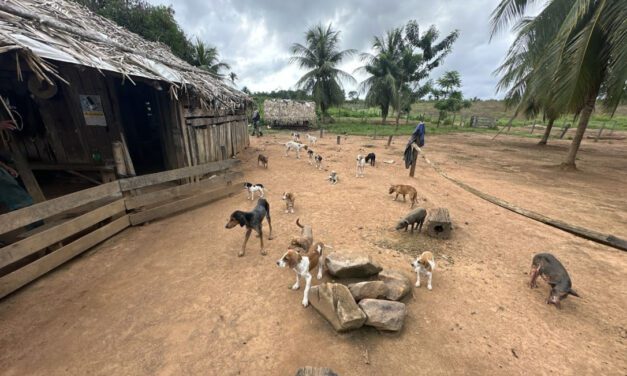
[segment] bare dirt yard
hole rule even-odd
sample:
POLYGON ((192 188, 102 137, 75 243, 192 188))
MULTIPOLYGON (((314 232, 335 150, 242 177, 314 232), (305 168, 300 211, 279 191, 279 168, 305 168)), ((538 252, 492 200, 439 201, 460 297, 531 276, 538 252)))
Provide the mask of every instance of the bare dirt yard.
MULTIPOLYGON (((251 148, 241 155, 246 180, 266 185, 276 238, 267 242, 269 255, 260 256, 258 239, 251 237, 245 257, 236 257, 245 231, 223 227, 232 210, 253 208, 245 193, 122 233, 0 302, 0 368, 4 375, 184 375, 293 375, 298 367, 308 365, 329 367, 342 375, 491 374, 626 375, 627 367, 627 254, 527 219, 478 198, 447 181, 420 159, 415 180, 409 177, 401 158, 405 136, 385 150, 385 141, 349 136, 338 149, 333 136, 324 137, 315 148, 325 157, 325 168, 339 171, 341 182, 334 187, 324 180, 328 173, 314 169, 305 158, 282 157, 287 132, 252 140, 251 148), (295 218, 313 225, 315 239, 333 245, 336 251, 355 250, 366 252, 385 267, 397 268, 412 276, 409 260, 424 249, 434 251, 437 262, 432 291, 418 287, 407 300, 408 313, 403 330, 399 334, 380 333, 370 327, 339 335, 314 309, 301 307, 302 291, 289 291, 295 274, 274 265, 293 235, 299 234, 295 218), (418 190, 422 207, 448 207, 455 225, 452 239, 444 241, 389 230, 409 209, 409 203, 393 202, 387 192, 390 183, 413 184, 418 190), (561 311, 544 303, 549 289, 541 280, 539 289, 528 289, 528 270, 534 252, 553 252, 567 268, 581 297, 564 300, 561 311), (354 178, 355 158, 360 149, 377 153, 377 168, 366 167, 366 178, 354 178), (296 214, 285 214, 281 194, 285 189, 296 193, 296 214), (255 166, 258 149, 270 157, 270 167, 266 170, 255 166)), ((623 238, 627 236, 627 142, 583 142, 577 173, 565 173, 556 168, 568 148, 568 141, 554 141, 546 148, 535 147, 536 140, 503 136, 492 142, 489 135, 462 134, 427 138, 426 155, 451 175, 485 192, 539 213, 623 238)))

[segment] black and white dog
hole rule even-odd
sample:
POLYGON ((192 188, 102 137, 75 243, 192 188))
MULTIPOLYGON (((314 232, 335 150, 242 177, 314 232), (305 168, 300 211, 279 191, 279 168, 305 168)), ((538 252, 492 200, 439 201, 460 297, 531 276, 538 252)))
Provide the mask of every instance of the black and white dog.
POLYGON ((254 184, 247 182, 245 183, 244 184, 244 188, 247 192, 247 199, 254 200, 255 192, 259 192, 260 194, 260 198, 264 198, 264 186, 261 184, 254 184))

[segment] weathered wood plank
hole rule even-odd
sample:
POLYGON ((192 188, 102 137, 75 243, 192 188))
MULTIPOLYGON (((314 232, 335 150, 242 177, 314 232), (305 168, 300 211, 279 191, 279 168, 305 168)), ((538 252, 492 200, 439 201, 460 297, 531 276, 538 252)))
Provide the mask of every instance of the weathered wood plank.
POLYGON ((198 183, 191 183, 160 190, 126 198, 126 208, 130 210, 154 204, 165 201, 179 198, 196 193, 200 191, 216 188, 221 186, 225 186, 231 182, 242 177, 244 175, 239 172, 233 172, 217 176, 215 178, 202 180, 198 183))
POLYGON ((105 226, 98 229, 55 251, 13 272, 1 278, 0 279, 0 299, 14 291, 34 280, 90 248, 127 228, 130 224, 128 216, 123 216, 105 226))
POLYGON ((118 197, 122 195, 118 181, 115 181, 53 199, 11 212, 0 216, 0 234, 14 230, 32 223, 97 200, 109 197, 118 197))
POLYGON ((192 176, 218 172, 228 169, 236 165, 240 160, 231 160, 211 163, 172 170, 124 179, 119 180, 122 191, 126 191, 175 180, 186 178, 192 176))
POLYGON ((79 232, 88 228, 101 221, 114 215, 125 211, 124 199, 120 199, 75 218, 69 220, 57 226, 50 228, 17 242, 4 247, 0 249, 0 268, 17 261, 79 232))
POLYGON ((186 125, 194 127, 200 127, 216 125, 237 121, 241 121, 245 119, 245 115, 233 115, 231 116, 209 117, 186 118, 186 125))
POLYGON ((133 226, 149 221, 170 215, 193 208, 200 205, 209 203, 232 195, 241 190, 243 182, 239 182, 222 189, 201 193, 197 195, 172 202, 144 211, 128 215, 133 226))
POLYGON ((427 234, 434 238, 443 239, 449 239, 452 230, 452 226, 450 217, 448 209, 444 208, 434 208, 436 209, 429 210, 429 214, 426 223, 426 230, 427 234))

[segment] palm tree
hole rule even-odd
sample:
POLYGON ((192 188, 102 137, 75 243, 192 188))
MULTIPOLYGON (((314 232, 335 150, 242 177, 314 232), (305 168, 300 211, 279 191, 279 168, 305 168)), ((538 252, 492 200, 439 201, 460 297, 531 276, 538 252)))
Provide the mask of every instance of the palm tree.
POLYGON ((351 49, 345 50, 339 50, 340 38, 340 32, 333 29, 330 23, 326 28, 319 24, 308 29, 305 35, 306 44, 294 43, 291 48, 293 55, 289 62, 295 63, 301 68, 309 70, 296 82, 296 87, 303 90, 312 95, 323 116, 323 120, 328 119, 328 109, 333 105, 341 104, 344 99, 344 95, 341 82, 342 80, 354 82, 354 78, 349 74, 337 68, 341 61, 348 56, 353 55, 356 51, 351 49))
POLYGON ((576 169, 575 159, 584 134, 598 98, 601 96, 605 109, 613 115, 624 93, 627 77, 627 0, 549 0, 538 15, 532 18, 525 17, 526 9, 534 0, 502 0, 492 14, 491 22, 493 35, 512 23, 516 23, 517 38, 510 48, 506 63, 515 69, 528 70, 514 85, 518 85, 521 96, 538 99, 540 103, 562 113, 571 112, 579 116, 579 123, 567 156, 562 165, 564 169, 576 169), (526 50, 524 54, 517 53, 526 50))
POLYGON ((208 71, 215 76, 219 78, 224 78, 225 76, 220 71, 230 69, 230 65, 220 60, 219 52, 215 46, 208 45, 197 38, 195 43, 193 45, 193 50, 192 52, 194 65, 208 71))
POLYGON ((455 89, 461 87, 461 80, 460 75, 458 71, 446 71, 437 81, 438 85, 443 88, 445 93, 449 94, 455 89))

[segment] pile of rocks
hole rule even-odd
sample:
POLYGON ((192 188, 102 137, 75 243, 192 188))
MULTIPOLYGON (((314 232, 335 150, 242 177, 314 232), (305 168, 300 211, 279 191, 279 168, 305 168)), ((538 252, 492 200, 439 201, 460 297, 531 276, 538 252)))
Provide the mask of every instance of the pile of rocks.
POLYGON ((411 280, 400 271, 384 269, 372 260, 370 256, 353 252, 335 252, 326 256, 325 261, 329 274, 337 278, 361 278, 369 280, 349 284, 327 283, 312 287, 309 294, 309 303, 338 331, 346 331, 359 328, 365 325, 374 327, 380 330, 391 331, 398 331, 402 329, 406 313, 406 307, 404 303, 398 301, 407 295, 411 290, 411 280), (378 276, 378 280, 372 279, 378 276))

